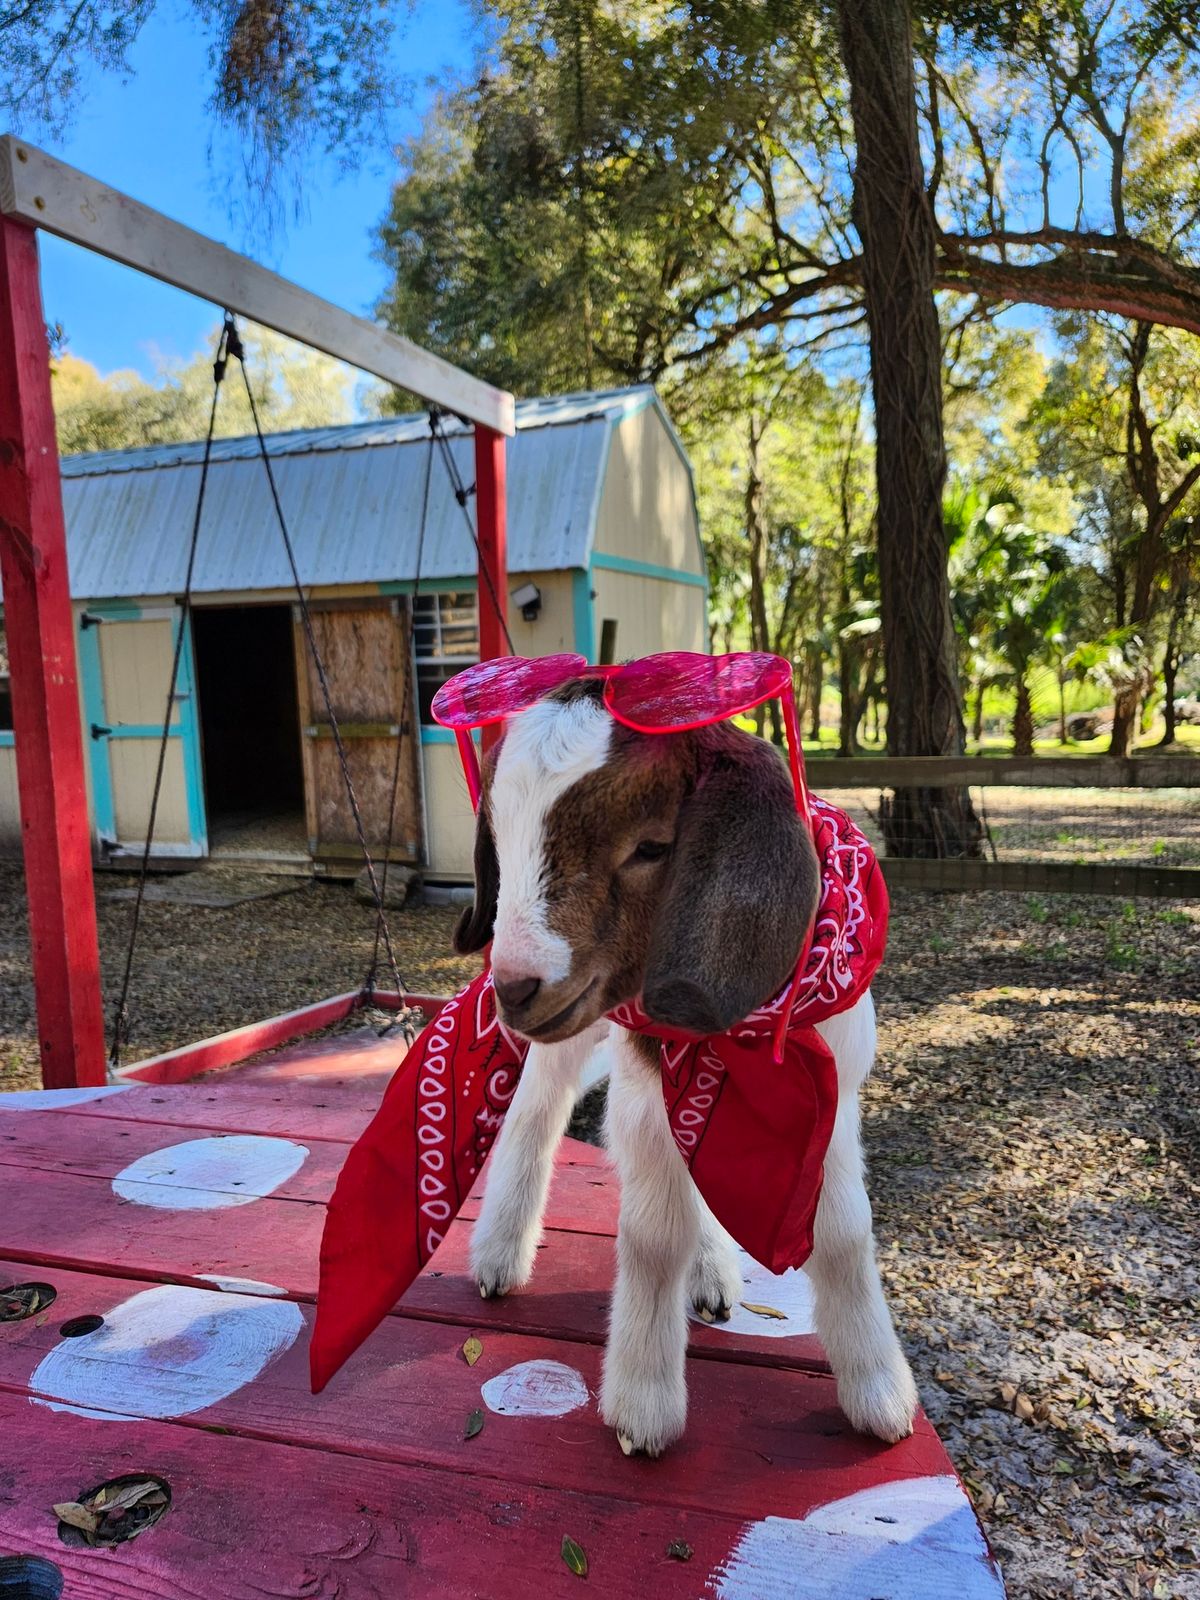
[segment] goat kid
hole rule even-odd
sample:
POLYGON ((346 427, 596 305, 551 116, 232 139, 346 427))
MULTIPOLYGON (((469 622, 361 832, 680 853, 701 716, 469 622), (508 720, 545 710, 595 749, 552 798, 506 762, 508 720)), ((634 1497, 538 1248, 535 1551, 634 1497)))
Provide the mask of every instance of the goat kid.
MULTIPOLYGON (((721 1033, 779 991, 793 970, 820 889, 816 855, 783 764, 770 746, 727 723, 684 733, 646 736, 622 727, 604 710, 597 682, 579 679, 514 718, 486 766, 475 848, 476 901, 457 928, 456 946, 463 953, 491 946, 495 993, 504 1023, 533 1042, 527 1064, 493 1153, 484 1204, 473 1234, 472 1265, 484 1298, 516 1290, 531 1279, 556 1148, 569 1118, 587 1056, 600 1044, 612 1053, 606 1135, 622 1186, 616 1277, 601 1399, 603 1414, 626 1451, 657 1455, 685 1431, 687 1307, 724 1321, 743 1290, 737 1247, 704 1204, 672 1140, 660 1086, 658 1041, 605 1022, 605 1013, 638 996, 652 1020, 700 1034, 721 1033)), ((841 1407, 855 1428, 891 1443, 911 1433, 917 1395, 879 1283, 860 1143, 858 1092, 874 1061, 876 1020, 869 992, 850 1010, 817 1026, 836 1058, 839 1100, 807 1271, 814 1287, 817 1329, 834 1368, 841 1407)))

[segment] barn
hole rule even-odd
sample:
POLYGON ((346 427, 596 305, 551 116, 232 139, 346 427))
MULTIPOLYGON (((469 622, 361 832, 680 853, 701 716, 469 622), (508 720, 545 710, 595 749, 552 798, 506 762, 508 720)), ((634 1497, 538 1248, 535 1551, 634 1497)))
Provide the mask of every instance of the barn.
MULTIPOLYGON (((476 552, 450 477, 423 414, 271 436, 269 448, 371 843, 386 837, 398 728, 419 729, 403 746, 392 855, 449 882, 471 875, 472 818, 452 738, 431 722, 429 703, 441 682, 480 655, 476 552)), ((255 439, 231 439, 213 447, 155 843, 160 865, 224 860, 294 871, 354 872, 359 854, 326 716, 296 615, 294 590, 255 439)), ((680 440, 652 387, 520 401, 507 461, 509 624, 516 651, 529 657, 572 649, 601 662, 672 648, 707 650, 706 581, 691 471, 680 440)), ((120 865, 142 849, 202 465, 203 446, 183 444, 65 458, 62 473, 94 852, 98 864, 120 865)), ((19 853, 20 829, 3 641, 0 629, 0 849, 19 853)), ((446 418, 448 448, 465 483, 473 474, 470 429, 446 418)))

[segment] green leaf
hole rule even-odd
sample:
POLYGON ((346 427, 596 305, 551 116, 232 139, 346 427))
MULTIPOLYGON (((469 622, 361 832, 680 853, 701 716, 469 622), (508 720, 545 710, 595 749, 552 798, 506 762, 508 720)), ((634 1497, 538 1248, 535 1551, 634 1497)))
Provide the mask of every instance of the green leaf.
POLYGON ((483 1409, 475 1409, 468 1416, 464 1430, 464 1439, 469 1440, 477 1436, 483 1429, 485 1418, 483 1409))
POLYGON ((588 1574, 588 1560, 585 1552, 579 1544, 568 1535, 564 1535, 562 1540, 561 1555, 564 1562, 575 1575, 586 1578, 588 1574))

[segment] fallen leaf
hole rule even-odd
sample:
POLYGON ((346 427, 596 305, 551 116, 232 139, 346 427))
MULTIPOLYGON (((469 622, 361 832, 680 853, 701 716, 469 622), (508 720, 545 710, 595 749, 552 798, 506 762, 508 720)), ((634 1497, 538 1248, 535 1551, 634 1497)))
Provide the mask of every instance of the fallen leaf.
POLYGON ((462 1346, 462 1354, 468 1365, 473 1367, 484 1352, 482 1342, 474 1336, 470 1336, 462 1346))
POLYGON ((789 1320, 785 1313, 771 1306, 741 1301, 740 1303, 742 1307, 752 1313, 766 1318, 778 1320, 789 1320))
POLYGON ((483 1409, 475 1409, 469 1415, 466 1422, 464 1432, 464 1439, 469 1440, 478 1435, 483 1429, 485 1419, 483 1409))
MULTIPOLYGON (((125 1486, 109 1496, 105 1503, 105 1510, 127 1509, 141 1503, 160 1504, 165 1503, 165 1498, 158 1484, 151 1480, 143 1480, 125 1486)), ((98 1506, 100 1501, 98 1496, 92 1503, 98 1506)))
POLYGON ((666 1554, 669 1558, 680 1561, 688 1561, 693 1558, 694 1551, 690 1544, 680 1538, 671 1542, 667 1547, 666 1554))
POLYGON ((564 1562, 574 1574, 586 1578, 588 1574, 588 1562, 586 1554, 580 1545, 568 1535, 563 1535, 561 1547, 561 1555, 564 1562))
POLYGON ((77 1502, 64 1502, 53 1506, 53 1513, 64 1523, 86 1533, 94 1533, 99 1525, 99 1519, 91 1509, 77 1502))

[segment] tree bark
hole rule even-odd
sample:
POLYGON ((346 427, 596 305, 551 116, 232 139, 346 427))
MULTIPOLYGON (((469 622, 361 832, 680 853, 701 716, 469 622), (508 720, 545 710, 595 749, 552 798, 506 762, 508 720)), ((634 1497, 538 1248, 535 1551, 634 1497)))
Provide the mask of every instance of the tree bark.
POLYGON ((806 652, 805 675, 805 702, 807 714, 808 730, 806 737, 819 743, 821 735, 821 702, 823 689, 824 657, 819 647, 810 646, 806 652))
MULTIPOLYGON (((879 503, 878 538, 885 669, 889 698, 887 748, 894 755, 962 755, 964 731, 950 603, 942 504, 946 471, 942 411, 941 343, 934 297, 938 237, 923 175, 918 134, 910 16, 906 0, 839 0, 838 17, 855 134, 854 219, 862 244, 862 278, 870 335, 879 503)), ((966 789, 897 789, 880 811, 889 852, 910 857, 978 856, 983 835, 966 789)))
POLYGON ((1025 673, 1018 673, 1016 688, 1016 706, 1012 725, 1013 755, 1018 758, 1028 759, 1033 757, 1033 721, 1030 689, 1025 673))

